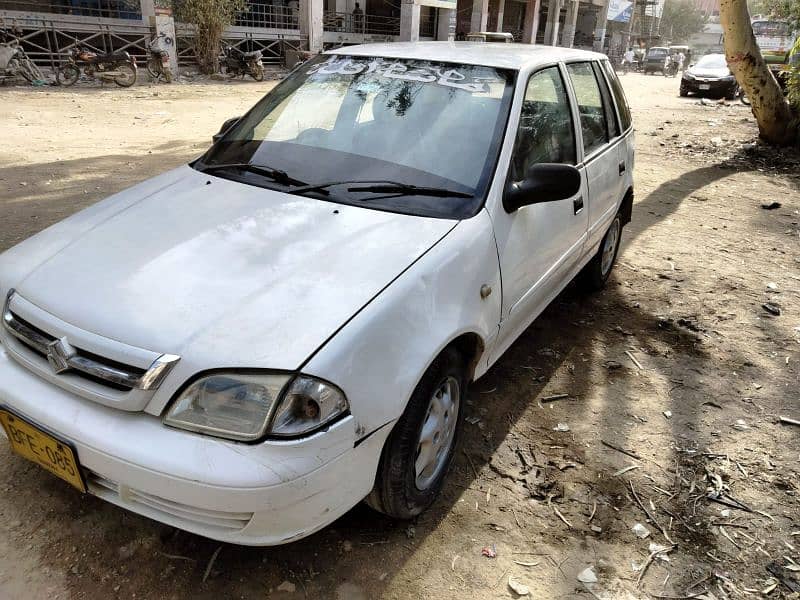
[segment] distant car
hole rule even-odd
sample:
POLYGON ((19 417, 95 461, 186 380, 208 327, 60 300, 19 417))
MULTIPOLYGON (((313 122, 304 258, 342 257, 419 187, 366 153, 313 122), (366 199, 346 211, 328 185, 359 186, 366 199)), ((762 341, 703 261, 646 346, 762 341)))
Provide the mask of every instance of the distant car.
POLYGON ((709 54, 700 58, 697 63, 693 65, 683 73, 679 92, 680 96, 685 97, 690 93, 727 98, 731 100, 735 98, 738 91, 738 85, 735 78, 729 70, 724 54, 709 54))
POLYGON ((647 52, 645 57, 643 70, 645 74, 659 72, 663 74, 665 67, 665 60, 670 52, 668 48, 664 47, 651 47, 647 52))

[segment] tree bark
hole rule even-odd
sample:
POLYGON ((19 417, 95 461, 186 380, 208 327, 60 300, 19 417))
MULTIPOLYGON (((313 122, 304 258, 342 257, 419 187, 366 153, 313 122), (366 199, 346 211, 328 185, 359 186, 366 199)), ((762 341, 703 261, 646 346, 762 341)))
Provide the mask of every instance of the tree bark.
POLYGON ((767 66, 757 45, 752 28, 746 0, 720 0, 720 21, 723 27, 725 55, 730 69, 751 103, 751 108, 759 127, 760 137, 769 143, 783 146, 790 145, 798 141, 798 119, 793 113, 780 87, 767 66))

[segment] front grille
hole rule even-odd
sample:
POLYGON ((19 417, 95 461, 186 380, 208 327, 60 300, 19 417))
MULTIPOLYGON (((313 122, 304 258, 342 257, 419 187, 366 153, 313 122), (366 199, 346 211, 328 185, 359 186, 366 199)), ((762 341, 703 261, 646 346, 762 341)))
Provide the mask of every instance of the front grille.
POLYGON ((172 501, 125 486, 90 471, 87 478, 90 493, 106 500, 158 520, 179 526, 194 525, 226 531, 238 531, 245 527, 253 516, 253 512, 231 512, 203 509, 172 501))
POLYGON ((3 312, 3 324, 7 332, 20 342, 28 349, 46 360, 57 374, 65 372, 73 372, 90 381, 121 391, 129 391, 133 389, 152 390, 157 388, 180 357, 163 353, 147 369, 125 364, 71 345, 65 338, 59 338, 34 325, 11 310, 10 306, 14 293, 13 289, 9 294, 3 312))

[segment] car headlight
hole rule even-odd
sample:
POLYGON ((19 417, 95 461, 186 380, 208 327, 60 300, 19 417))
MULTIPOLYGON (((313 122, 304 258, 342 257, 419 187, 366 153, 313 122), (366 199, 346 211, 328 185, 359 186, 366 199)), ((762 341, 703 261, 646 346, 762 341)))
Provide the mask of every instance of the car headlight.
POLYGON ((282 437, 292 437, 309 433, 323 426, 349 410, 349 405, 342 391, 326 382, 304 375, 294 377, 288 374, 263 374, 255 375, 228 373, 206 376, 190 384, 171 406, 164 418, 165 425, 218 437, 240 441, 253 441, 267 434, 282 437))

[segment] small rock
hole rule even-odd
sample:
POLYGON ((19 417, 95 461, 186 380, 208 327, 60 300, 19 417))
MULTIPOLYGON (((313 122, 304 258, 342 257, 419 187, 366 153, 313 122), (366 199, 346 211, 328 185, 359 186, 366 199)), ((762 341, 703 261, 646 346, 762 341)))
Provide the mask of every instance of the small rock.
POLYGON ((779 202, 775 201, 768 203, 763 203, 761 204, 761 208, 765 210, 772 210, 780 208, 783 205, 779 202))
POLYGON ((735 429, 742 431, 749 430, 750 428, 743 419, 738 419, 732 427, 735 429))
POLYGON ((20 186, 25 187, 29 184, 28 183, 23 181, 19 183, 20 186))
POLYGON ((601 527, 596 525, 593 525, 589 528, 595 533, 600 533, 602 532, 602 528, 601 527))
POLYGON ((612 371, 622 369, 623 365, 617 361, 611 360, 609 360, 604 363, 604 367, 607 369, 612 371))
POLYGON ((591 566, 580 572, 577 576, 577 581, 584 583, 597 583, 598 580, 593 568, 595 567, 591 566))
POLYGON ((762 303, 762 308, 769 313, 775 316, 781 316, 781 310, 780 306, 776 303, 772 302, 768 302, 763 304, 762 303))
POLYGON ((406 534, 407 538, 412 539, 415 537, 416 531, 414 526, 413 525, 409 525, 406 529, 406 534))
POLYGON ((662 412, 665 418, 670 419, 672 416, 672 412, 668 410, 662 412))
POLYGON ((290 581, 286 580, 278 586, 277 586, 276 590, 280 592, 294 593, 296 590, 296 585, 290 581))
POLYGON ((772 291, 776 291, 778 288, 777 284, 773 282, 769 282, 766 286, 767 289, 772 291))
POLYGON ((710 139, 710 142, 713 146, 718 147, 722 145, 723 144, 723 140, 722 138, 717 136, 710 139))
POLYGON ((558 423, 556 427, 553 428, 554 431, 561 432, 569 432, 570 428, 568 424, 564 423, 558 423))
POLYGON ((352 542, 346 539, 343 543, 342 547, 345 552, 349 552, 352 551, 353 547, 352 542))
POLYGON ((132 558, 136 551, 136 542, 132 542, 118 548, 118 555, 122 560, 126 560, 132 558))
POLYGON ((632 530, 640 539, 644 539, 650 536, 650 532, 645 526, 640 523, 636 523, 632 528, 632 530))
POLYGON ((531 593, 529 587, 523 584, 517 580, 514 576, 510 576, 508 580, 508 585, 517 595, 522 596, 527 596, 531 593))

